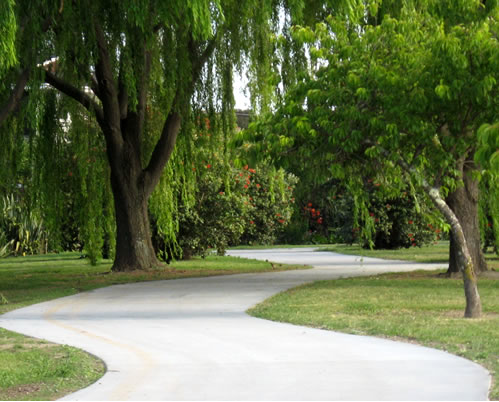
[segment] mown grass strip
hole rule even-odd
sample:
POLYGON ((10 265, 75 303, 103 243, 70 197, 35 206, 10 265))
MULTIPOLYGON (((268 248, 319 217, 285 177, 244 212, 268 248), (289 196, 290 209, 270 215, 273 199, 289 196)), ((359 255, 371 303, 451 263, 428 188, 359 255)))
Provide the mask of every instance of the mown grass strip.
MULTIPOLYGON (((449 259, 449 241, 441 241, 436 244, 420 247, 414 247, 390 250, 372 250, 363 248, 357 244, 351 245, 341 244, 329 245, 320 249, 322 251, 329 251, 343 254, 388 259, 411 261, 421 263, 446 263, 449 259)), ((488 263, 489 269, 499 270, 499 256, 489 249, 489 252, 485 253, 485 257, 488 263)))

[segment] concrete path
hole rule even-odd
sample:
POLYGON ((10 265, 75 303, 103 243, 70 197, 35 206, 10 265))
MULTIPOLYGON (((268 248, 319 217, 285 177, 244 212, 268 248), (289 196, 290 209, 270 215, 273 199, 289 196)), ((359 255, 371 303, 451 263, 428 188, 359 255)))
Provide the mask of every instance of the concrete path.
POLYGON ((0 316, 0 327, 56 342, 76 346, 96 355, 105 361, 108 371, 97 383, 64 398, 70 400, 481 400, 486 399, 490 380, 489 374, 481 366, 446 353, 422 347, 369 337, 348 335, 256 319, 245 314, 245 310, 277 292, 310 281, 381 272, 411 270, 419 267, 412 264, 315 252, 311 249, 300 248, 283 250, 231 251, 231 255, 264 259, 277 262, 308 263, 317 268, 309 270, 162 281, 113 286, 27 307, 0 316))

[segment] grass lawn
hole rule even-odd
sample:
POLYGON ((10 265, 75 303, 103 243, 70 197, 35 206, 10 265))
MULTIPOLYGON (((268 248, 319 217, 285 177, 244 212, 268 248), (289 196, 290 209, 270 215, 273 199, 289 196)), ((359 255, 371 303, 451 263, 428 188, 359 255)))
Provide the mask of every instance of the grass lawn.
MULTIPOLYGON (((329 245, 321 249, 321 251, 330 251, 345 254, 388 259, 394 259, 426 263, 435 263, 448 262, 449 245, 449 241, 442 241, 435 245, 420 247, 413 247, 394 250, 373 250, 365 249, 357 245, 347 245, 343 244, 329 245)), ((489 268, 495 270, 499 270, 499 256, 489 250, 485 255, 489 268)))
MULTIPOLYGON (((372 335, 416 343, 444 350, 477 362, 487 368, 493 376, 493 385, 489 396, 491 400, 499 400, 499 278, 480 277, 478 284, 483 306, 483 316, 479 319, 463 319, 465 304, 462 281, 459 277, 450 279, 441 276, 442 271, 419 271, 410 273, 380 275, 369 277, 324 281, 299 287, 279 294, 251 309, 249 313, 257 317, 355 334, 372 335)), ((447 244, 440 244, 434 249, 428 248, 429 256, 425 256, 426 249, 415 249, 392 251, 370 251, 351 246, 333 246, 330 251, 374 257, 401 259, 417 261, 446 261, 447 244)), ((489 267, 499 268, 497 256, 488 254, 489 267)))
MULTIPOLYGON (((0 259, 0 314, 28 305, 101 287, 117 284, 144 281, 255 272, 261 272, 305 268, 301 266, 277 264, 272 265, 268 262, 229 257, 210 256, 204 259, 195 259, 175 262, 163 268, 146 272, 110 273, 111 261, 104 261, 93 267, 77 253, 62 253, 54 255, 43 255, 0 259)), ((56 345, 10 332, 0 328, 0 400, 52 400, 91 384, 103 375, 105 369, 102 362, 80 350, 66 346, 56 345)))

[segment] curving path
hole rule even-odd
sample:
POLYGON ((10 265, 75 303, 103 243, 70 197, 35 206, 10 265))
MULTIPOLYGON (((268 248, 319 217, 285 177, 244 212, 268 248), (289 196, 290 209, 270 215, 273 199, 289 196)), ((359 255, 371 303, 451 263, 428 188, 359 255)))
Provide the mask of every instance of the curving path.
POLYGON ((64 398, 68 400, 486 400, 490 379, 488 372, 474 363, 437 350, 369 337, 348 335, 256 319, 245 314, 245 310, 277 292, 310 281, 391 271, 401 271, 430 266, 314 252, 311 248, 230 251, 231 255, 313 265, 315 269, 261 274, 249 274, 118 285, 31 306, 0 316, 0 326, 29 335, 82 348, 102 358, 109 370, 97 383, 64 398))

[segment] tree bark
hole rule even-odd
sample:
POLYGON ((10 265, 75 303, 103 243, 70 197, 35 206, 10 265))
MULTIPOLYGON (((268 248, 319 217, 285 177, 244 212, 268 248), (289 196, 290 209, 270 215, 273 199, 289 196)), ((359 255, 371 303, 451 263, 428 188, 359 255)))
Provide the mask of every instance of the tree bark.
POLYGON ((131 183, 124 180, 117 175, 112 173, 111 178, 115 208, 117 230, 116 253, 115 259, 112 267, 112 271, 118 272, 138 270, 148 270, 160 265, 155 252, 151 239, 151 232, 148 211, 148 201, 143 192, 131 183))
MULTIPOLYGON (((442 214, 451 227, 451 232, 456 245, 458 264, 459 269, 462 274, 466 303, 465 312, 464 316, 467 318, 477 318, 481 317, 482 307, 477 285, 477 280, 474 269, 473 262, 462 227, 456 215, 442 197, 438 189, 434 187, 423 177, 421 183, 424 190, 428 195, 435 206, 442 214)), ((412 167, 403 159, 400 157, 397 161, 400 167, 410 174, 417 174, 416 168, 412 167)))
POLYGON ((463 276, 464 288, 466 299, 465 318, 477 318, 481 316, 482 307, 477 285, 477 281, 473 264, 473 260, 468 248, 467 241, 465 237, 463 229, 456 215, 451 209, 441 196, 438 189, 425 186, 425 189, 435 205, 444 216, 451 227, 451 231, 455 244, 457 263, 459 270, 463 276))
MULTIPOLYGON (((474 161, 460 162, 458 168, 463 178, 463 186, 458 188, 448 195, 446 202, 455 214, 462 227, 473 263, 476 272, 482 272, 488 269, 486 261, 483 254, 480 242, 479 211, 478 207, 479 195, 479 186, 478 181, 471 175, 476 168, 474 161)), ((450 239, 448 274, 456 273, 460 271, 458 254, 460 249, 452 233, 450 239)))

